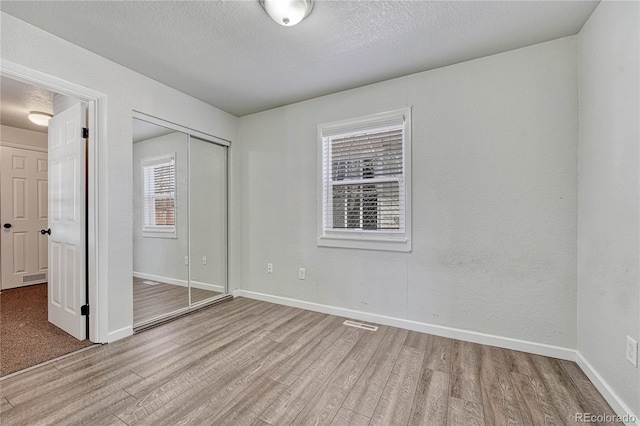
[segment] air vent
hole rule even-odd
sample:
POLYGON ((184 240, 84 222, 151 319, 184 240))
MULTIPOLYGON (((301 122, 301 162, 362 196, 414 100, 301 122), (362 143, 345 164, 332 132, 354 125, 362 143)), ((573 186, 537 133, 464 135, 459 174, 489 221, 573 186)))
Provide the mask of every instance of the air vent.
POLYGON ((377 331, 379 327, 371 325, 354 321, 350 320, 345 320, 342 324, 349 326, 363 329, 371 331, 377 331))
POLYGON ((46 280, 47 275, 46 273, 42 273, 40 274, 28 275, 24 275, 22 278, 22 282, 25 283, 41 280, 46 280))

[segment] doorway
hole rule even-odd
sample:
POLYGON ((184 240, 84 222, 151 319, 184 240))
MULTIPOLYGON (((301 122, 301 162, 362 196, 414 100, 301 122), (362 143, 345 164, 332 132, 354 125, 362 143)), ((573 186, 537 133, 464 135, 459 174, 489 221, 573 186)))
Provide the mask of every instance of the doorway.
MULTIPOLYGON (((21 341, 15 346, 22 349, 31 348, 18 358, 29 361, 26 365, 22 363, 17 370, 33 365, 92 344, 91 340, 100 341, 97 331, 97 317, 93 322, 93 328, 87 327, 89 317, 81 315, 82 306, 87 304, 87 266, 88 254, 84 246, 75 246, 78 256, 74 256, 74 262, 83 266, 82 275, 71 280, 57 268, 51 268, 49 244, 51 224, 50 204, 51 186, 48 131, 46 127, 36 128, 27 124, 26 116, 29 111, 34 110, 54 115, 62 123, 58 127, 73 127, 78 144, 86 151, 88 140, 79 127, 69 125, 61 112, 77 104, 78 125, 97 124, 97 100, 88 98, 83 109, 80 100, 70 88, 74 85, 56 80, 55 86, 46 84, 52 78, 6 61, 0 70, 2 81, 2 140, 0 144, 0 160, 2 167, 0 215, 2 238, 0 245, 0 282, 3 317, 3 345, 17 339, 21 341), (57 300, 64 311, 77 311, 74 331, 62 325, 66 332, 50 324, 56 320, 56 315, 51 315, 50 303, 57 300), (81 289, 81 296, 67 297, 72 287, 81 289), (51 294, 56 275, 64 278, 58 280, 58 292, 51 294), (17 337, 10 337, 4 330, 11 328, 18 330, 17 337), (43 348, 44 357, 32 349, 43 348)), ((75 192, 79 205, 71 213, 65 210, 65 222, 72 216, 81 221, 83 245, 86 241, 88 224, 95 232, 95 219, 87 220, 87 203, 83 199, 89 194, 86 176, 94 176, 95 170, 87 168, 88 159, 97 159, 95 152, 87 156, 83 150, 73 167, 78 173, 73 174, 80 185, 75 192)), ((58 245, 59 251, 72 252, 74 247, 58 245)), ((60 227, 55 224, 53 235, 61 237, 60 227)), ((8 363, 3 362, 2 377, 7 374, 8 363)), ((92 280, 91 292, 95 294, 97 281, 92 280)), ((67 146, 71 136, 62 134, 67 146)), ((57 258, 63 263, 70 264, 69 259, 57 258)), ((58 186, 69 186, 64 179, 58 186)))
POLYGON ((214 303, 231 298, 227 290, 227 150, 228 142, 136 112, 133 121, 133 270, 134 330, 140 329, 210 303, 214 303))

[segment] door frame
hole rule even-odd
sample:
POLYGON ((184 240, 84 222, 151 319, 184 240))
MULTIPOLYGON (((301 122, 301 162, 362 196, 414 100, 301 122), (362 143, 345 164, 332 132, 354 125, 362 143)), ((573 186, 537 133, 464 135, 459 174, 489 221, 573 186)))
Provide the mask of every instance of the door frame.
POLYGON ((42 87, 53 92, 77 98, 82 101, 87 103, 88 109, 87 126, 89 130, 89 147, 87 157, 87 222, 88 226, 87 237, 88 242, 86 256, 88 281, 87 286, 90 309, 89 322, 89 340, 96 343, 108 343, 108 319, 107 252, 106 217, 100 215, 99 203, 101 198, 99 161, 101 156, 101 151, 105 149, 106 131, 105 125, 107 117, 107 96, 102 93, 4 59, 0 63, 0 75, 32 85, 42 87))

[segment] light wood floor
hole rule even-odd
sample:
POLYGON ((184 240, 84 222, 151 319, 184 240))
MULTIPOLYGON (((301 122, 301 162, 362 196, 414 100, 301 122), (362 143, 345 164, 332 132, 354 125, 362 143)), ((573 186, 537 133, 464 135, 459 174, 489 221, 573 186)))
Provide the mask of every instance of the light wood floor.
POLYGON ((574 424, 575 413, 614 414, 575 363, 454 340, 383 326, 374 332, 342 325, 343 318, 241 298, 232 301, 204 310, 117 342, 91 349, 0 382, 1 422, 3 426, 21 424, 173 425, 180 424, 251 425, 506 425, 574 424))
MULTIPOLYGON (((189 306, 189 288, 157 282, 156 284, 146 284, 149 280, 133 277, 133 297, 134 325, 139 323, 157 318, 161 316, 189 306)), ((195 288, 191 288, 191 293, 192 303, 196 303, 219 295, 222 293, 195 288)))

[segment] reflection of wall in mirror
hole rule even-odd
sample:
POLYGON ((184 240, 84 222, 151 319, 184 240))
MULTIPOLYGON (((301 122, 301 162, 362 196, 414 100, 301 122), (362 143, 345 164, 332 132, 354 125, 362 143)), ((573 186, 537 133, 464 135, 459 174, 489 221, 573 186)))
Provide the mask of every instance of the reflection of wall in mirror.
POLYGON ((191 137, 190 146, 190 226, 191 232, 190 245, 192 257, 191 274, 191 283, 192 287, 221 292, 225 291, 224 285, 226 278, 226 148, 191 137))
POLYGON ((188 135, 178 132, 134 143, 133 148, 133 262, 134 276, 177 285, 186 286, 188 281, 188 268, 185 264, 185 258, 188 254, 188 200, 187 151, 188 135), (176 216, 177 238, 144 237, 142 232, 143 226, 143 188, 141 163, 142 159, 176 152, 176 216))

